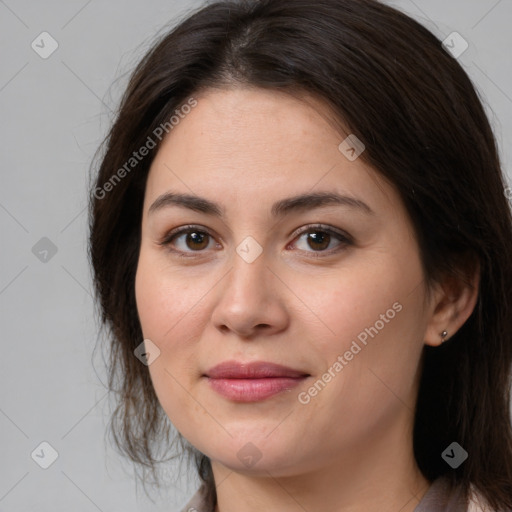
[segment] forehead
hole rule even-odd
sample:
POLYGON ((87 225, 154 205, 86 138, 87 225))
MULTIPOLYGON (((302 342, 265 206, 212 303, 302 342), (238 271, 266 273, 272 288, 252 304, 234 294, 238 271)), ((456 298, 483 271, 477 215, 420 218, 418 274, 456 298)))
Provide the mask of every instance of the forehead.
POLYGON ((208 89, 194 96, 198 104, 174 126, 161 145, 151 167, 147 183, 146 197, 153 200, 167 189, 179 190, 243 206, 243 202, 256 197, 262 200, 275 200, 285 192, 287 196, 323 189, 335 190, 341 193, 364 195, 367 200, 374 203, 397 198, 389 197, 391 190, 378 173, 360 159, 351 161, 339 150, 339 145, 348 135, 336 121, 326 104, 309 96, 296 97, 279 91, 250 88, 208 89))

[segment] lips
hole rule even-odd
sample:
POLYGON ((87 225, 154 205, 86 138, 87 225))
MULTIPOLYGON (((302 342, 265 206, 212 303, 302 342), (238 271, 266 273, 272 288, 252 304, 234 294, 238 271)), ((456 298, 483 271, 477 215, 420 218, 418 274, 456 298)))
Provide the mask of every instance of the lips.
POLYGON ((205 375, 214 379, 253 379, 278 377, 297 378, 308 375, 307 373, 280 365, 268 362, 262 362, 242 363, 235 361, 226 361, 210 369, 205 375))
POLYGON ((287 390, 291 390, 310 375, 305 372, 269 362, 259 362, 243 363, 235 361, 226 361, 208 370, 204 376, 213 390, 229 400, 237 402, 254 402, 263 400, 287 390))

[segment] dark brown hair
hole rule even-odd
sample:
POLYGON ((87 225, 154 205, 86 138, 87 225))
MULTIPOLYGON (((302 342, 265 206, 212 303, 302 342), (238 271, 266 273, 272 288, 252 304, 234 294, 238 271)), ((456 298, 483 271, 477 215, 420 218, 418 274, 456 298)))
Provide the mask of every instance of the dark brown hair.
MULTIPOLYGON (((232 0, 212 3, 193 13, 155 43, 134 71, 108 136, 90 198, 90 256, 103 327, 108 328, 111 351, 109 386, 119 399, 111 424, 117 447, 146 468, 153 470, 157 463, 156 450, 168 441, 170 426, 155 395, 147 369, 132 353, 143 339, 136 308, 134 282, 140 245, 143 197, 148 170, 159 146, 114 184, 112 178, 149 136, 195 93, 208 87, 250 86, 296 93, 305 92, 326 102, 340 122, 367 146, 361 158, 389 180, 400 194, 416 230, 427 284, 446 276, 471 275, 479 266, 481 275, 477 305, 464 326, 439 348, 425 346, 414 429, 414 451, 418 466, 429 482, 445 474, 467 497, 472 483, 495 510, 512 508, 512 437, 510 415, 510 376, 512 357, 512 222, 496 142, 478 94, 465 71, 428 29, 404 14, 375 0, 232 0), (467 460, 455 470, 448 466, 440 454, 455 440, 470 454, 467 460)), ((217 501, 209 458, 184 443, 195 456, 199 473, 206 486, 209 504, 217 501)))

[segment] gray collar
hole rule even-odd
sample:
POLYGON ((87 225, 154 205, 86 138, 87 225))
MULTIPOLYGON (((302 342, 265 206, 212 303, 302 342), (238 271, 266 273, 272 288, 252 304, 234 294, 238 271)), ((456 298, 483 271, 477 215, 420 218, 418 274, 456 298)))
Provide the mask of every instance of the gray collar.
POLYGON ((450 485, 449 480, 445 477, 438 477, 431 485, 421 501, 414 510, 414 512, 466 512, 468 507, 466 501, 463 497, 460 489, 452 489, 450 485))
MULTIPOLYGON (((433 482, 420 502, 414 510, 414 512, 467 512, 468 508, 466 501, 463 498, 460 489, 452 490, 449 481, 446 477, 439 477, 433 482)), ((182 510, 182 512, 213 512, 206 509, 201 493, 202 487, 200 487, 192 498, 182 510)))

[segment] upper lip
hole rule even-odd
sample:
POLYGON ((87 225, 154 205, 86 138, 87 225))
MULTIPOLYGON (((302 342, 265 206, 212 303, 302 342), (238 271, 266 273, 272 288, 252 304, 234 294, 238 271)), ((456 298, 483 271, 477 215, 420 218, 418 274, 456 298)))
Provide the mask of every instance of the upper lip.
POLYGON ((274 363, 262 361, 250 362, 246 363, 230 360, 221 363, 209 369, 206 374, 209 378, 220 379, 224 378, 241 379, 281 377, 296 378, 307 376, 307 373, 274 363))

